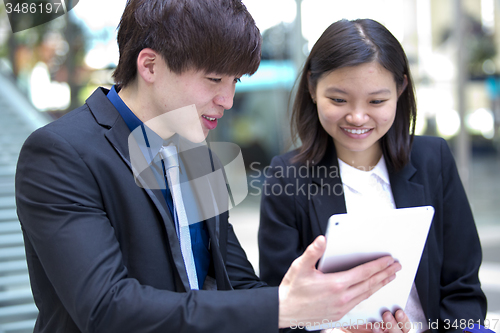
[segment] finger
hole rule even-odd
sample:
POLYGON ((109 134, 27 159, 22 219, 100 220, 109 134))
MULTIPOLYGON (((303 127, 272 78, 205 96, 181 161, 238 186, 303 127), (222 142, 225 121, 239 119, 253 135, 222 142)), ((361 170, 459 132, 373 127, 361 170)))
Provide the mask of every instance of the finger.
POLYGON ((372 328, 372 333, 383 333, 384 331, 383 323, 379 322, 374 322, 372 328))
POLYGON ((400 309, 401 310, 396 311, 395 315, 396 319, 399 323, 402 323, 402 329, 403 333, 407 333, 411 330, 412 326, 412 324, 404 311, 400 309))
POLYGON ((344 273, 346 281, 349 281, 351 285, 355 285, 366 280, 375 275, 383 271, 388 267, 394 263, 394 259, 390 256, 386 256, 372 261, 358 266, 349 270, 344 273))
POLYGON ((358 325, 352 326, 347 329, 344 330, 351 333, 372 333, 372 329, 368 325, 364 324, 366 325, 358 325))
POLYGON ((370 295, 369 296, 377 291, 395 278, 395 274, 402 268, 400 262, 393 262, 393 263, 381 271, 356 284, 352 284, 348 291, 352 294, 353 297, 367 293, 370 295))
POLYGON ((404 323, 398 324, 398 323, 394 317, 391 312, 387 311, 382 315, 383 321, 383 325, 385 329, 386 327, 387 332, 392 333, 399 333, 402 331, 401 327, 404 326, 404 323))
POLYGON ((384 270, 357 284, 350 287, 346 292, 348 293, 346 298, 351 300, 348 303, 349 310, 353 307, 369 297, 396 278, 395 273, 401 269, 401 265, 397 262, 395 262, 384 270))
POLYGON ((315 268, 316 263, 320 259, 324 252, 326 247, 326 240, 324 236, 318 236, 314 241, 314 242, 310 244, 300 258, 300 266, 310 269, 311 268, 315 268))

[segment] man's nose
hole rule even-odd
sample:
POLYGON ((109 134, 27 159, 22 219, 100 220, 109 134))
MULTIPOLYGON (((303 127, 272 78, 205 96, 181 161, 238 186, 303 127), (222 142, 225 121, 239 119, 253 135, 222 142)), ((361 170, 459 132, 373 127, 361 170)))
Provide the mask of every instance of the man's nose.
POLYGON ((226 88, 221 90, 217 95, 214 100, 214 102, 218 105, 222 106, 225 110, 228 110, 232 108, 234 99, 235 90, 234 86, 230 88, 226 88))

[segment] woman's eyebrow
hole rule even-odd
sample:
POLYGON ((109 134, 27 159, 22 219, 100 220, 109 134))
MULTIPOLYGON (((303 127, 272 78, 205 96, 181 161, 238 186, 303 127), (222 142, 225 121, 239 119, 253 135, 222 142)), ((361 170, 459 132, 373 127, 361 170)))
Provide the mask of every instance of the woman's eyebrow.
POLYGON ((330 87, 326 89, 326 93, 337 93, 348 94, 347 91, 344 90, 336 87, 330 87))
POLYGON ((369 95, 384 94, 389 94, 391 93, 390 89, 384 88, 370 93, 369 94, 369 95))
MULTIPOLYGON (((340 88, 336 87, 328 87, 325 92, 328 93, 335 93, 348 94, 348 92, 340 88)), ((387 94, 391 94, 391 90, 387 88, 383 88, 369 93, 368 95, 387 94)))

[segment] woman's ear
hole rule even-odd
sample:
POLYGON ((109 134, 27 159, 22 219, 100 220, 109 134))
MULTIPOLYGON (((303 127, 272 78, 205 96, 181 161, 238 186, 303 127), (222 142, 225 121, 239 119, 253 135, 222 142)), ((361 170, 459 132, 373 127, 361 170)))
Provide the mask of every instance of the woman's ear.
POLYGON ((149 48, 144 48, 146 49, 141 50, 137 58, 137 71, 139 76, 146 82, 150 83, 154 82, 155 76, 155 66, 159 58, 158 54, 153 50, 149 48))
POLYGON ((408 84, 408 80, 407 75, 404 75, 404 78, 402 86, 398 89, 398 99, 402 93, 406 90, 408 84))
POLYGON ((308 90, 312 100, 315 105, 316 103, 316 91, 312 84, 311 79, 311 73, 312 72, 308 71, 307 76, 308 90))

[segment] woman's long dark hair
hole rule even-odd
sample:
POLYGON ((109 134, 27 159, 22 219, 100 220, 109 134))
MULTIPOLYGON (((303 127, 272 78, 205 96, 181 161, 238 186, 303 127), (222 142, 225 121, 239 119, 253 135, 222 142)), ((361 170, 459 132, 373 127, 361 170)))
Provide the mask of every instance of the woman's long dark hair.
POLYGON ((309 92, 316 89, 317 82, 322 76, 340 68, 358 65, 375 61, 392 73, 395 80, 398 91, 404 87, 405 77, 407 78, 407 86, 398 99, 395 120, 388 132, 380 139, 381 147, 389 168, 396 171, 401 169, 408 162, 414 133, 416 114, 416 106, 414 88, 407 58, 402 47, 395 37, 382 24, 370 19, 361 19, 352 21, 344 20, 338 21, 329 26, 318 40, 312 49, 305 63, 300 79, 292 112, 292 138, 296 141, 299 137, 303 145, 299 148, 299 153, 295 158, 295 162, 305 163, 309 161, 318 162, 324 157, 330 137, 320 124, 316 105, 313 101, 309 92))

